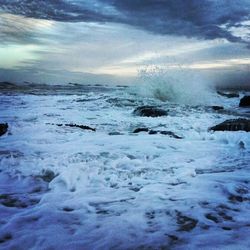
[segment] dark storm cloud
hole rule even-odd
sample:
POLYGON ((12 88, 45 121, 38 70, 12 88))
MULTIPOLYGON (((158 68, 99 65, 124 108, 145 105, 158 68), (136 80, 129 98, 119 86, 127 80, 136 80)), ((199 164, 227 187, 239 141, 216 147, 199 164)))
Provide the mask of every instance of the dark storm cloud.
POLYGON ((86 1, 80 1, 80 4, 74 3, 78 1, 49 0, 40 1, 36 0, 15 0, 11 1, 7 0, 0 0, 0 5, 3 11, 10 12, 8 13, 22 15, 28 17, 66 22, 68 21, 73 22, 84 21, 88 22, 95 21, 100 21, 100 22, 108 20, 107 16, 103 15, 97 10, 94 9, 92 5, 86 4, 86 1))
POLYGON ((154 0, 95 0, 91 1, 55 0, 36 1, 34 0, 15 0, 11 1, 7 0, 0 0, 0 4, 2 11, 29 17, 53 20, 67 22, 114 22, 128 24, 158 34, 166 34, 177 35, 207 39, 224 38, 232 42, 248 42, 239 36, 233 35, 230 31, 230 27, 240 27, 242 21, 250 20, 250 0, 154 0))

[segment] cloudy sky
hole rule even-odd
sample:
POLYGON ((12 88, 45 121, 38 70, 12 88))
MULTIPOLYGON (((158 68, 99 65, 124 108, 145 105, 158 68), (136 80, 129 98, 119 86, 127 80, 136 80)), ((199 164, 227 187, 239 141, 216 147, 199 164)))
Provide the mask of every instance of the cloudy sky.
POLYGON ((244 0, 86 0, 0 0, 0 81, 26 81, 60 83, 73 82, 96 83, 119 80, 130 81, 143 69, 150 67, 157 67, 168 70, 183 69, 190 69, 202 72, 214 72, 229 76, 240 76, 242 81, 248 81, 250 72, 250 0, 244 0))

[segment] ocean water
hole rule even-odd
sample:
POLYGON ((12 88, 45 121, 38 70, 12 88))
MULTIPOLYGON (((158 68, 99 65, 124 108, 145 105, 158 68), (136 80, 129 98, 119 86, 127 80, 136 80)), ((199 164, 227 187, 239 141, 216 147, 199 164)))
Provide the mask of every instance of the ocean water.
POLYGON ((250 162, 250 135, 246 132, 210 132, 209 128, 227 119, 250 116, 249 109, 238 108, 239 98, 228 98, 220 96, 210 90, 188 91, 183 92, 181 86, 177 88, 163 88, 161 84, 156 87, 149 86, 137 88, 88 86, 69 89, 62 87, 57 91, 40 89, 4 91, 0 96, 0 120, 9 124, 9 132, 0 138, 0 249, 242 249, 250 249, 250 162), (162 117, 142 117, 133 115, 133 109, 143 105, 155 105, 167 110, 169 115, 162 117), (176 139, 164 134, 133 133, 134 129, 143 127, 163 131, 171 131, 184 139, 176 139), (95 131, 66 126, 57 126, 57 124, 74 124, 91 126, 95 131), (214 111, 209 105, 219 105, 225 108, 221 111, 214 111))

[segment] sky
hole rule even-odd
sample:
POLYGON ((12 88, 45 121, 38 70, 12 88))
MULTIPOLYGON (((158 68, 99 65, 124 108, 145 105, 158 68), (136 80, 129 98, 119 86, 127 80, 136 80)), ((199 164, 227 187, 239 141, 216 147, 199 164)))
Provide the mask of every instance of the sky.
POLYGON ((250 0, 102 0, 46 0, 42 1, 28 0, 0 0, 0 81, 8 81, 21 82, 25 81, 41 83, 66 83, 71 82, 88 83, 131 82, 146 69, 158 68, 168 71, 176 71, 186 69, 213 76, 213 81, 219 80, 239 84, 250 84, 250 0))

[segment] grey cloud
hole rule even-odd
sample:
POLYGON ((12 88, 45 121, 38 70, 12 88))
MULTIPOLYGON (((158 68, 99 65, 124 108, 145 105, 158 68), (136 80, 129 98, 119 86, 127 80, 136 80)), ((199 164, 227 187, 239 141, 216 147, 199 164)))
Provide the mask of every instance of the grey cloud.
POLYGON ((68 21, 73 22, 84 21, 89 22, 93 21, 102 22, 108 20, 108 16, 101 13, 100 9, 95 7, 95 5, 93 5, 94 1, 92 1, 92 5, 89 4, 88 1, 74 1, 52 0, 39 1, 35 0, 15 0, 11 1, 7 0, 0 0, 0 5, 2 10, 13 14, 22 15, 28 17, 44 19, 67 22, 68 21))
POLYGON ((241 41, 241 39, 232 35, 227 29, 245 20, 250 20, 250 2, 245 0, 234 1, 234 0, 183 0, 149 0, 143 1, 137 0, 133 1, 125 0, 113 0, 112 3, 121 12, 125 14, 124 22, 149 30, 156 33, 167 34, 184 35, 188 37, 195 37, 208 39, 225 38, 232 42, 236 42, 241 41), (219 26, 225 24, 227 28, 226 30, 219 26))
POLYGON ((250 20, 250 1, 248 0, 159 0, 104 0, 84 1, 62 0, 47 0, 43 1, 27 0, 0 0, 0 5, 3 11, 28 17, 39 18, 67 22, 113 22, 126 24, 158 34, 168 34, 180 36, 193 37, 201 39, 209 39, 224 38, 232 42, 237 42, 250 43, 233 34, 228 30, 232 27, 239 27, 242 21, 250 20))
POLYGON ((39 38, 39 36, 34 29, 32 22, 24 18, 15 15, 11 15, 0 13, 0 41, 2 45, 6 44, 15 43, 21 43, 28 44, 33 43, 37 44, 41 42, 39 38))

